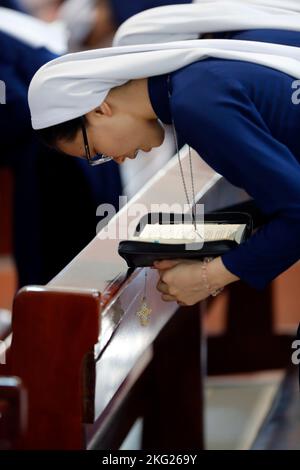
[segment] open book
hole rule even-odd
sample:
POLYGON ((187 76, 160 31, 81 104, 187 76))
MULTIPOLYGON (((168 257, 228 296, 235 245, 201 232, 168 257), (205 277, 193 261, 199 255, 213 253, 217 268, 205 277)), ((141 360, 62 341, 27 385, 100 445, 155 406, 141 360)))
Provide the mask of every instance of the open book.
POLYGON ((207 256, 212 257, 221 256, 249 238, 252 232, 253 222, 250 214, 241 212, 222 211, 205 214, 204 220, 198 220, 195 228, 190 217, 188 221, 183 218, 184 214, 164 213, 148 213, 140 219, 133 237, 127 240, 121 240, 117 251, 125 260, 129 268, 153 266, 154 261, 162 259, 202 259, 207 256))
POLYGON ((157 224, 146 224, 139 235, 131 237, 130 240, 135 241, 151 242, 155 243, 172 244, 182 244, 224 240, 230 240, 240 244, 246 229, 246 224, 228 224, 214 223, 196 224, 196 231, 193 224, 157 224))

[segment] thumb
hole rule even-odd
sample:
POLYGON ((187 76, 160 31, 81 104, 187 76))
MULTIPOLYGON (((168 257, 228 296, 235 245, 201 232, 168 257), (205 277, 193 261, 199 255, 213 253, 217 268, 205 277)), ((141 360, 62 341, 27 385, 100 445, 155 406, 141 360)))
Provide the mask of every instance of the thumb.
POLYGON ((160 261, 155 261, 154 263, 154 267, 160 270, 170 269, 171 268, 175 266, 181 262, 183 261, 179 260, 162 260, 160 261))

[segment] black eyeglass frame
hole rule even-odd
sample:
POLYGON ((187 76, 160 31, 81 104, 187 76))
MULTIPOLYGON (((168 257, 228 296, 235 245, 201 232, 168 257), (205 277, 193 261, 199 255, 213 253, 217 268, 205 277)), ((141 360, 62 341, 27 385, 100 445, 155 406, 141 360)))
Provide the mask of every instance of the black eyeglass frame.
POLYGON ((112 157, 107 156, 103 154, 98 153, 94 156, 92 158, 90 151, 88 139, 85 122, 85 117, 81 115, 80 119, 84 145, 85 150, 86 158, 89 164, 89 165, 94 166, 105 163, 112 160, 112 157))

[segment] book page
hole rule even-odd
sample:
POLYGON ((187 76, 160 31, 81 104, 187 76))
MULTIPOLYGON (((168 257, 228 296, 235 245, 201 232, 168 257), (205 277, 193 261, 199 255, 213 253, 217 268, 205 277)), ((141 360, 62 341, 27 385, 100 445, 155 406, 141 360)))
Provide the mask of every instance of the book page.
POLYGON ((244 224, 196 224, 197 230, 196 232, 193 224, 146 224, 140 235, 131 238, 131 240, 144 241, 157 243, 180 244, 199 242, 225 240, 233 240, 240 244, 246 225, 244 224))

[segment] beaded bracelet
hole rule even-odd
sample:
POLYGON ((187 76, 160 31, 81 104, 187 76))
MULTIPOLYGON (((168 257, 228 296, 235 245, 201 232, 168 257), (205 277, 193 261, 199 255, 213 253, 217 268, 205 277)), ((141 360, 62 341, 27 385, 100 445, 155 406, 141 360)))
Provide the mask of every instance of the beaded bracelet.
POLYGON ((212 289, 208 281, 207 270, 207 265, 211 260, 212 262, 213 258, 206 257, 201 264, 202 275, 202 279, 206 288, 210 295, 214 297, 218 295, 219 293, 223 291, 224 288, 222 287, 218 289, 212 289))

